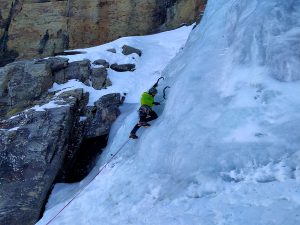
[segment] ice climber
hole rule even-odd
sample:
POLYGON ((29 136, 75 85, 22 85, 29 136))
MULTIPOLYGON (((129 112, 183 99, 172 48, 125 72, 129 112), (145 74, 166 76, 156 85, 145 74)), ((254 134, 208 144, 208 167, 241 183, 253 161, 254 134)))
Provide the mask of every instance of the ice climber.
POLYGON ((148 127, 151 125, 147 122, 154 120, 158 118, 158 117, 155 111, 151 110, 154 105, 160 105, 160 103, 154 101, 154 98, 157 93, 157 89, 156 88, 157 84, 150 88, 148 92, 144 92, 141 97, 140 104, 141 102, 141 106, 138 111, 140 120, 139 121, 132 130, 130 134, 129 138, 136 139, 139 137, 136 134, 137 131, 141 126, 148 127))

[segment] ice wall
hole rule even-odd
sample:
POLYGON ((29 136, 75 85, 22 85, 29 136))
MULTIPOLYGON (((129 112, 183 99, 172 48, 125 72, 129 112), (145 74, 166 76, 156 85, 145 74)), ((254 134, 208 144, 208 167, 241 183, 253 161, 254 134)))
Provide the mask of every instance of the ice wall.
POLYGON ((287 158, 294 159, 291 155, 298 154, 300 143, 298 131, 300 127, 299 114, 299 74, 298 70, 300 61, 298 47, 300 40, 297 36, 300 27, 299 20, 299 1, 212 1, 208 5, 208 9, 202 22, 193 32, 184 51, 174 59, 165 72, 168 79, 167 83, 172 86, 167 103, 159 124, 152 133, 145 137, 144 142, 153 147, 142 148, 140 154, 141 158, 148 151, 157 153, 157 158, 151 158, 155 161, 144 160, 144 163, 156 168, 156 159, 164 159, 159 168, 164 168, 166 172, 186 177, 196 172, 208 172, 217 176, 226 171, 237 170, 265 165, 272 162, 277 162, 287 158), (156 133, 167 135, 155 138, 156 133), (153 143, 153 139, 157 139, 157 143, 153 143), (287 83, 282 81, 292 81, 287 83))

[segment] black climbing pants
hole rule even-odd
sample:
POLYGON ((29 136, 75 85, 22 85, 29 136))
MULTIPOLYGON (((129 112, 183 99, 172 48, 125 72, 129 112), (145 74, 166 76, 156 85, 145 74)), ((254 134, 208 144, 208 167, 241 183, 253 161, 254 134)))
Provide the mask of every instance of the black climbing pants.
MULTIPOLYGON (((148 112, 150 113, 141 113, 141 112, 139 113, 140 121, 141 122, 149 122, 158 118, 158 115, 152 110, 150 111, 148 112)), ((137 130, 141 127, 139 124, 140 123, 137 123, 134 128, 133 128, 131 132, 132 134, 136 134, 137 130)))

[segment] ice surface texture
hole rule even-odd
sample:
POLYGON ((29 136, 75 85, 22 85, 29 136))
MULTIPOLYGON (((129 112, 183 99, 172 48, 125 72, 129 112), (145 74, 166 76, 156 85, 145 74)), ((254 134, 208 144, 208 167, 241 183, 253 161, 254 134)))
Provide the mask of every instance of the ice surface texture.
POLYGON ((230 14, 227 15, 226 20, 228 20, 227 28, 228 38, 228 47, 235 49, 235 62, 244 64, 249 63, 256 63, 259 65, 268 67, 270 74, 275 78, 281 81, 295 81, 300 79, 300 75, 298 69, 300 66, 300 21, 299 17, 300 13, 300 2, 293 0, 281 1, 283 0, 271 1, 250 1, 248 0, 233 4, 229 9, 230 14))

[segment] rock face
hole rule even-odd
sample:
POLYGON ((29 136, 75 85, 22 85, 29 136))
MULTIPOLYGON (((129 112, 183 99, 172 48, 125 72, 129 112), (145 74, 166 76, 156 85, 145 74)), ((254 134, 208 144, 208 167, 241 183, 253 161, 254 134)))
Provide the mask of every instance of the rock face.
MULTIPOLYGON (((51 58, 35 61, 23 61, 12 63, 0 68, 0 190, 0 225, 7 225, 15 224, 32 225, 38 220, 54 180, 67 181, 68 171, 72 171, 84 143, 101 143, 105 145, 105 138, 109 133, 112 124, 120 114, 119 107, 122 103, 122 99, 119 93, 105 95, 98 100, 94 106, 87 106, 89 96, 80 89, 66 91, 58 95, 48 93, 48 89, 52 86, 53 82, 63 83, 70 79, 77 79, 83 82, 90 83, 98 89, 104 88, 111 83, 107 77, 106 68, 91 68, 90 61, 86 60, 68 63, 68 59, 60 58, 51 58), (5 119, 19 111, 23 111, 10 119, 5 119), (40 107, 29 108, 36 104, 40 107)), ((99 144, 91 152, 99 153, 99 144)), ((83 177, 89 171, 80 171, 83 177)))
POLYGON ((46 63, 36 64, 33 62, 22 62, 20 63, 15 63, 18 65, 12 65, 8 67, 9 70, 10 80, 8 84, 8 98, 10 106, 15 105, 23 104, 27 104, 31 101, 39 97, 43 93, 47 91, 51 87, 53 83, 52 78, 52 72, 49 65, 46 63))
POLYGON ((0 223, 4 225, 19 224, 21 220, 23 224, 34 224, 38 218, 48 193, 55 178, 62 165, 70 144, 70 138, 72 134, 72 130, 77 122, 76 115, 78 106, 76 102, 81 100, 82 96, 78 98, 73 98, 68 101, 69 105, 40 112, 32 110, 16 118, 1 124, 2 128, 0 131, 0 177, 1 181, 0 196, 0 223), (20 127, 12 130, 16 125, 20 127))
POLYGON ((96 111, 95 115, 92 119, 87 122, 86 130, 84 134, 85 139, 86 138, 92 138, 102 136, 108 133, 112 124, 120 114, 120 109, 119 111, 118 107, 121 103, 121 98, 120 94, 109 94, 105 96, 104 96, 95 103, 95 107, 94 111, 96 111))
POLYGON ((91 62, 88 60, 77 61, 69 63, 67 58, 52 58, 33 61, 22 61, 9 64, 4 67, 0 68, 0 118, 8 114, 8 116, 12 113, 19 111, 31 105, 39 103, 42 96, 45 97, 49 95, 48 90, 54 83, 62 84, 71 79, 75 79, 79 80, 87 85, 91 85, 98 90, 105 88, 111 85, 111 82, 107 76, 107 68, 91 68, 91 62))
POLYGON ((93 88, 97 89, 95 90, 100 90, 102 88, 107 86, 106 83, 108 73, 106 68, 93 68, 92 71, 91 76, 91 80, 93 88))
POLYGON ((51 68, 49 64, 45 62, 41 63, 36 63, 32 61, 23 61, 10 64, 0 69, 0 101, 1 103, 0 116, 5 107, 14 108, 22 108, 28 106, 32 102, 36 100, 51 87, 53 83, 52 74, 51 68))
POLYGON ((83 1, 79 0, 43 1, 21 0, 0 0, 0 67, 17 58, 26 58, 40 56, 48 56, 69 49, 88 47, 94 45, 98 45, 113 40, 122 36, 137 35, 142 35, 174 28, 179 26, 184 23, 191 23, 197 19, 201 11, 203 11, 206 0, 149 0, 145 1, 135 0, 122 0, 118 1, 112 0, 87 0, 83 1))
POLYGON ((55 78, 54 81, 59 84, 65 83, 67 81, 71 79, 77 79, 84 83, 86 83, 88 80, 91 72, 91 68, 90 61, 88 60, 82 60, 84 61, 80 61, 72 62, 65 68, 59 71, 56 71, 55 76, 54 74, 55 78))
POLYGON ((34 224, 38 219, 48 194, 55 179, 60 174, 62 174, 72 166, 73 158, 80 146, 81 142, 91 136, 95 137, 108 134, 111 125, 120 113, 118 107, 121 103, 120 94, 113 94, 102 97, 97 104, 95 116, 86 120, 91 121, 93 125, 89 129, 87 122, 79 120, 84 115, 87 98, 82 89, 78 89, 61 94, 55 101, 62 106, 60 107, 47 109, 43 111, 38 111, 30 110, 23 113, 19 116, 1 123, 0 138, 0 180, 1 184, 0 191, 0 224, 4 225, 19 224, 34 224))

